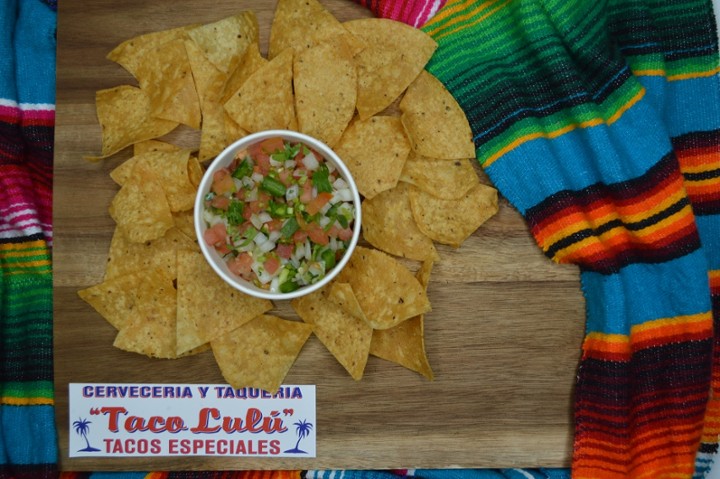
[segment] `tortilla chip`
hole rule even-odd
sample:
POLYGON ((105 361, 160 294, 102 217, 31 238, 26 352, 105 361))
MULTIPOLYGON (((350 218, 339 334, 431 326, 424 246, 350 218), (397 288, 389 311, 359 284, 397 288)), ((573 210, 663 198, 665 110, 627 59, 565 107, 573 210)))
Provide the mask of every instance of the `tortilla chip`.
POLYGON ((201 119, 200 100, 195 85, 190 64, 185 46, 185 42, 181 37, 146 51, 136 70, 136 77, 142 89, 147 92, 150 103, 151 116, 181 123, 196 129, 200 129, 201 119))
POLYGON ((370 354, 385 360, 390 361, 417 372, 431 380, 435 379, 425 351, 424 342, 424 316, 420 315, 403 322, 392 328, 384 330, 374 330, 371 343, 370 354))
POLYGON ((248 135, 249 133, 248 131, 240 127, 225 110, 224 120, 225 128, 225 133, 228 143, 231 144, 241 138, 248 135))
POLYGON ((297 54, 294 61, 293 74, 295 97, 295 106, 299 131, 314 137, 333 147, 339 140, 345 129, 354 115, 357 91, 357 73, 351 50, 344 42, 326 42, 297 54))
POLYGON ((376 116, 365 120, 353 120, 341 138, 335 149, 337 154, 344 162, 350 171, 357 185, 360 194, 367 198, 371 198, 383 191, 393 188, 398 182, 403 168, 410 151, 410 145, 406 137, 399 119, 395 117, 385 116, 376 116))
POLYGON ((173 225, 173 218, 162 187, 155 174, 144 165, 138 163, 133 169, 133 173, 114 197, 109 208, 110 216, 117 222, 117 227, 126 237, 130 242, 146 242, 162 237, 173 225))
POLYGON ((190 179, 190 150, 177 149, 173 151, 151 151, 129 159, 111 172, 110 176, 120 185, 124 185, 132 176, 140 164, 155 177, 162 187, 171 211, 175 212, 187 210, 193 207, 197 191, 197 185, 190 179))
POLYGON ((343 37, 351 47, 354 55, 364 47, 321 3, 316 0, 278 0, 271 26, 268 57, 272 59, 288 48, 294 48, 298 53, 304 49, 308 49, 335 37, 343 37))
POLYGON ((232 142, 228 140, 225 123, 225 110, 220 102, 206 100, 203 106, 203 119, 200 144, 198 156, 200 161, 205 161, 216 156, 232 142))
POLYGON ((222 87, 221 94, 218 101, 223 104, 227 102, 239 89, 251 75, 268 63, 268 60, 263 57, 260 53, 258 43, 254 42, 249 45, 245 51, 238 66, 228 75, 222 87))
POLYGON ((372 329, 388 329, 412 317, 430 311, 430 303, 424 288, 408 269, 392 257, 381 251, 357 246, 346 267, 337 276, 336 281, 349 283, 372 329))
POLYGON ((188 161, 187 168, 188 166, 188 172, 187 172, 190 183, 193 187, 197 188, 201 182, 204 175, 204 170, 197 157, 191 156, 188 161))
POLYGON ((484 184, 478 184, 461 198, 457 200, 446 200, 437 198, 414 187, 411 187, 409 197, 413 216, 420 230, 435 241, 453 246, 458 247, 486 221, 498 211, 498 201, 497 190, 484 184))
POLYGON ((432 159, 418 156, 415 152, 411 152, 400 176, 400 181, 411 184, 424 191, 436 197, 444 199, 459 199, 479 183, 479 179, 470 159, 446 160, 432 159))
POLYGON ((441 82, 427 71, 423 71, 408 88, 399 106, 402 112, 402 121, 410 139, 414 151, 422 156, 439 159, 466 159, 475 157, 475 149, 472 137, 472 132, 465 114, 454 98, 441 82))
POLYGON ((273 393, 278 390, 305 343, 312 332, 312 326, 299 321, 288 321, 272 315, 260 315, 249 322, 211 342, 213 353, 225 380, 234 388, 251 387, 258 388, 273 393))
POLYGON ((156 140, 151 139, 140 142, 133 145, 133 156, 137 156, 150 151, 169 151, 167 152, 175 151, 181 149, 181 147, 175 145, 164 141, 156 140))
POLYGON ((326 288, 292 300, 291 304, 293 308, 303 321, 313 326, 313 331, 329 351, 356 381, 362 378, 367 361, 372 333, 372 329, 368 323, 350 314, 337 304, 327 297, 328 292, 326 288))
POLYGON ((177 354, 181 354, 219 337, 239 327, 271 309, 273 305, 270 301, 251 297, 233 288, 226 283, 214 272, 200 252, 178 251, 178 275, 177 282, 178 300, 177 323, 177 354))
POLYGON ((136 288, 137 302, 128 320, 121 328, 114 342, 114 346, 125 351, 133 352, 156 358, 176 359, 175 346, 176 311, 176 292, 171 278, 161 269, 143 271, 143 275, 140 282, 136 288))
POLYGON ((146 271, 158 268, 164 271, 166 275, 172 279, 177 278, 177 264, 176 253, 178 249, 189 250, 197 250, 197 244, 190 238, 176 227, 171 227, 161 238, 143 243, 132 242, 128 240, 122 232, 116 229, 112 237, 105 274, 105 280, 140 271, 146 271))
POLYGON ((106 280, 100 283, 78 291, 78 296, 91 306, 116 329, 122 329, 128 322, 134 313, 138 300, 138 288, 146 274, 145 270, 106 280))
POLYGON ((293 54, 291 49, 288 49, 252 74, 239 89, 224 105, 227 112, 234 121, 242 128, 250 132, 254 132, 272 129, 296 129, 292 80, 292 74, 293 54))
POLYGON ((236 15, 224 18, 218 21, 202 25, 188 30, 187 34, 200 48, 209 61, 225 74, 232 71, 239 61, 248 45, 258 41, 258 34, 259 30, 257 18, 253 11, 245 11, 236 15))
POLYGON ((193 241, 195 245, 194 249, 197 249, 197 238, 194 223, 194 217, 193 210, 189 210, 185 211, 172 213, 174 226, 176 228, 193 241))
POLYGON ((140 64, 145 62, 144 56, 147 52, 156 48, 172 40, 181 39, 185 37, 187 31, 197 25, 189 25, 176 28, 148 33, 134 37, 123 42, 113 49, 107 56, 108 59, 117 63, 124 67, 128 72, 137 77, 137 70, 140 64))
POLYGON ((328 298, 334 302, 344 310, 357 318, 367 322, 367 319, 349 283, 333 282, 329 287, 328 298))
POLYGON ((438 46, 431 37, 421 30, 400 22, 381 18, 367 18, 349 21, 343 24, 350 32, 368 46, 355 57, 358 64, 358 94, 357 107, 360 117, 364 119, 382 111, 398 98, 420 73, 438 46))
MULTIPOLYGON (((395 363, 419 373, 431 381, 435 378, 428 360, 425 349, 424 332, 424 315, 420 315, 401 323, 392 328, 384 330, 374 330, 370 350, 370 354, 395 363)), ((425 261, 417 272, 416 277, 426 290, 428 285, 433 263, 432 261, 425 261)))
POLYGON ((193 40, 187 39, 184 43, 188 60, 190 65, 197 93, 200 100, 201 108, 204 115, 204 108, 207 101, 218 102, 220 94, 227 77, 226 73, 217 68, 203 53, 200 47, 193 40))
POLYGON ((94 160, 110 156, 124 148, 133 144, 165 135, 177 127, 178 122, 166 120, 151 117, 150 102, 147 92, 127 84, 109 89, 99 90, 96 94, 96 109, 99 122, 102 128, 102 150, 100 158, 88 158, 94 160))
POLYGON ((370 199, 365 199, 362 204, 362 230, 364 239, 377 248, 393 255, 400 256, 416 260, 438 259, 438 254, 432 240, 417 227, 413 218, 408 193, 408 185, 404 183, 399 183, 396 187, 385 191, 370 199))
POLYGON ((224 110, 220 100, 224 84, 227 79, 227 74, 216 67, 203 53, 200 47, 192 40, 186 40, 185 46, 192 70, 193 76, 200 100, 202 116, 201 127, 201 136, 199 154, 200 161, 204 161, 215 156, 227 146, 224 123, 224 110))

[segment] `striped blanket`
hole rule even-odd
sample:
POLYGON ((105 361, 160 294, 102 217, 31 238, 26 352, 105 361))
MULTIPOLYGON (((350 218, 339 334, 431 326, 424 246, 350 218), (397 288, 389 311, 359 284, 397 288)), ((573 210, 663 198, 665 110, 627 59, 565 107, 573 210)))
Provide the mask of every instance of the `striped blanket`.
MULTIPOLYGON (((398 19, 427 31, 440 45, 428 68, 452 91, 470 119, 480 163, 501 192, 524 217, 541 250, 553 261, 578 264, 587 306, 586 332, 575 395, 575 439, 572 470, 320 471, 212 472, 64 473, 64 477, 122 478, 369 479, 404 477, 475 479, 560 478, 595 479, 704 477, 717 447, 720 418, 720 348, 713 324, 720 316, 720 94, 717 33, 710 0, 603 0, 595 2, 556 0, 422 0, 404 1, 358 0, 378 15, 398 19)), ((52 355, 51 199, 55 32, 54 3, 37 0, 6 0, 0 3, 0 258, 2 273, 0 288, 0 479, 56 477, 57 448, 53 418, 52 355)))
POLYGON ((440 43, 428 67, 453 93, 470 118, 479 161, 499 190, 524 217, 541 250, 555 262, 578 264, 587 308, 586 334, 575 393, 575 433, 572 472, 577 479, 701 477, 707 469, 709 454, 718 450, 720 372, 712 321, 720 319, 720 92, 717 31, 710 0, 609 0, 585 3, 562 0, 487 1, 451 0, 422 28, 440 43))
POLYGON ((39 478, 52 476, 56 469, 57 448, 53 423, 52 304, 51 248, 52 242, 51 209, 55 76, 55 14, 51 6, 36 0, 7 0, 0 3, 0 317, 0 478, 39 478))

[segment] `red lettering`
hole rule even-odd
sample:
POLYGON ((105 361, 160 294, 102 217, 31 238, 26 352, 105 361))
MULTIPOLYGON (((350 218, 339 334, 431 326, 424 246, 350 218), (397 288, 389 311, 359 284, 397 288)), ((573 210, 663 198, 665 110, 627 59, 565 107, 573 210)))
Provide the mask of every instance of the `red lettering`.
POLYGON ((108 426, 108 430, 115 433, 119 431, 118 424, 119 414, 127 414, 127 410, 123 407, 104 407, 99 411, 103 414, 109 414, 108 426))
POLYGON ((214 433, 220 431, 220 426, 216 426, 210 427, 209 422, 210 419, 216 420, 221 418, 220 413, 217 408, 202 408, 199 413, 199 418, 197 426, 190 429, 191 432, 196 434, 199 433, 214 433))
POLYGON ((223 439, 217 441, 216 445, 217 449, 217 453, 221 455, 225 455, 229 453, 228 446, 228 441, 223 439))
POLYGON ((270 454, 275 455, 279 454, 280 452, 280 444, 279 440, 271 440, 270 443, 270 454))
POLYGON ((268 451, 268 445, 266 440, 261 440, 259 441, 258 442, 258 451, 257 453, 262 455, 266 455, 268 451))
POLYGON ((256 433, 263 432, 263 429, 261 425, 263 418, 263 414, 259 409, 255 408, 249 408, 246 413, 246 417, 245 426, 247 431, 251 433, 256 433))
POLYGON ((192 447, 193 453, 197 453, 203 449, 204 441, 200 439, 196 439, 192 441, 192 447))

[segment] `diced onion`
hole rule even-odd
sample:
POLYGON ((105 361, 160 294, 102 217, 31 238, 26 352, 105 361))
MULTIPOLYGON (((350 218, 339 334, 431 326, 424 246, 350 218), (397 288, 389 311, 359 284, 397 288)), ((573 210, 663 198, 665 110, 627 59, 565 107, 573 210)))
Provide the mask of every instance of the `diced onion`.
POLYGON ((314 262, 309 266, 308 271, 314 276, 318 276, 324 273, 324 266, 317 262, 314 262))
POLYGON ((319 220, 319 224, 323 229, 329 225, 332 220, 332 219, 326 216, 321 216, 319 220))
POLYGON ((262 222, 257 214, 253 213, 250 218, 250 221, 252 224, 256 229, 260 229, 262 226, 263 222, 262 222))
POLYGON ((287 202, 291 202, 298 198, 299 196, 299 188, 297 184, 293 184, 287 188, 286 191, 285 197, 286 197, 287 202))
POLYGON ((253 240, 256 244, 257 245, 259 246, 267 242, 268 242, 268 238, 264 233, 260 232, 258 232, 255 236, 253 240))
POLYGON ((263 181, 264 177, 261 173, 257 172, 256 172, 252 174, 252 180, 256 183, 260 183, 263 181))
POLYGON ((271 221, 272 220, 272 216, 268 213, 263 211, 264 212, 259 213, 258 215, 258 219, 259 219, 261 223, 266 223, 271 221))
POLYGON ((282 235, 281 232, 276 230, 277 231, 271 231, 268 236, 269 241, 273 242, 277 242, 277 240, 281 238, 282 235))
POLYGON ((313 171, 317 169, 319 167, 319 163, 317 159, 311 151, 310 153, 303 157, 302 161, 305 166, 307 170, 313 171))
POLYGON ((338 189, 334 195, 342 201, 352 201, 353 199, 352 193, 350 189, 348 188, 344 188, 342 189, 338 189))
POLYGON ((337 190, 347 188, 347 184, 343 178, 337 178, 333 184, 333 187, 337 190))
POLYGON ((292 169, 296 167, 296 161, 294 160, 286 160, 284 163, 284 167, 290 169, 292 169))
POLYGON ((270 285, 270 289, 269 287, 270 292, 278 292, 279 288, 279 277, 275 277, 271 280, 270 285))
POLYGON ((259 244, 258 243, 258 248, 257 248, 260 252, 265 253, 272 251, 276 246, 276 243, 268 240, 263 243, 259 244))

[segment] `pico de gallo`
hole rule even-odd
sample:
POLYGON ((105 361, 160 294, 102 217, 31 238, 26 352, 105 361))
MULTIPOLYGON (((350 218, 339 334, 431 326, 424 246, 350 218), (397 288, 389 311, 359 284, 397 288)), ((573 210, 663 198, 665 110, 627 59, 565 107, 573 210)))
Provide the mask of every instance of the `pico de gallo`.
POLYGON ((214 173, 211 189, 204 199, 205 208, 203 218, 207 226, 203 240, 225 259, 231 272, 263 289, 273 292, 287 293, 321 280, 343 256, 353 235, 355 211, 351 189, 332 163, 303 143, 289 141, 278 137, 264 140, 238 152, 230 164, 214 173))

